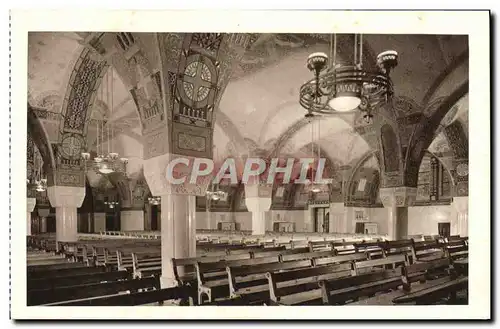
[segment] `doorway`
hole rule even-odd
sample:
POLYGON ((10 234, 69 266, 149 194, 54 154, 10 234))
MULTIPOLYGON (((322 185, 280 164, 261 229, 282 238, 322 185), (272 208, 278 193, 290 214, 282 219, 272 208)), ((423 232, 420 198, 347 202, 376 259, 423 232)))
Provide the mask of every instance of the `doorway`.
POLYGON ((316 207, 318 208, 314 208, 314 219, 315 229, 314 231, 318 233, 325 233, 329 232, 329 213, 330 211, 328 207, 316 207))
POLYGON ((445 222, 441 223, 438 223, 438 234, 442 237, 449 237, 451 232, 451 226, 450 222, 445 222))

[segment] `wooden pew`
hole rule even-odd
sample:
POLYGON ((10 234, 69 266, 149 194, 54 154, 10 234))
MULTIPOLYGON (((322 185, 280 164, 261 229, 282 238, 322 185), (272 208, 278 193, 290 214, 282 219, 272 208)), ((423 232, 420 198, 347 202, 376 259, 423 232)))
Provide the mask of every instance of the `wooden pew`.
POLYGON ((72 286, 82 284, 97 282, 109 281, 122 279, 126 279, 129 274, 125 271, 114 271, 110 272, 105 272, 86 274, 76 275, 60 276, 56 276, 48 278, 44 278, 29 280, 27 282, 27 290, 38 289, 46 289, 67 286, 72 286))
POLYGON ((423 289, 416 290, 402 296, 397 297, 393 299, 393 303, 398 304, 432 305, 440 303, 445 299, 449 302, 455 302, 457 293, 459 291, 468 289, 468 276, 461 276, 457 278, 429 286, 423 289))
POLYGON ((343 263, 347 262, 352 263, 354 263, 360 261, 364 261, 368 260, 368 254, 364 253, 359 252, 361 253, 346 254, 327 257, 316 257, 312 258, 313 264, 315 267, 343 263))
POLYGON ((310 260, 298 260, 300 261, 280 262, 254 265, 238 266, 228 266, 226 269, 228 276, 230 297, 243 300, 242 304, 269 304, 270 298, 268 280, 266 276, 267 272, 280 272, 294 269, 307 268, 311 267, 312 265, 310 260))
POLYGON ((283 272, 268 272, 266 275, 268 279, 269 289, 270 293, 271 305, 322 305, 322 293, 319 284, 320 280, 336 278, 348 276, 352 274, 352 265, 349 263, 331 265, 283 272))
POLYGON ((356 253, 362 252, 367 253, 369 259, 374 259, 381 258, 384 256, 382 248, 380 245, 382 241, 361 241, 363 242, 359 242, 353 243, 354 248, 356 253))
POLYGON ((49 304, 51 306, 132 306, 153 304, 162 305, 164 301, 181 299, 186 300, 186 289, 182 287, 173 287, 171 288, 159 289, 150 291, 115 295, 96 298, 89 298, 72 301, 49 304))
POLYGON ((81 264, 77 264, 78 266, 73 267, 69 268, 57 269, 51 269, 53 268, 43 270, 41 269, 33 271, 28 270, 27 275, 28 280, 37 279, 48 278, 60 276, 68 276, 73 275, 84 274, 101 273, 107 270, 105 267, 89 267, 81 264))
POLYGON ((428 261, 437 259, 445 257, 445 254, 440 243, 436 240, 430 241, 416 241, 412 240, 413 249, 412 253, 413 261, 416 262, 428 261))
POLYGON ((309 260, 313 258, 329 257, 337 255, 336 251, 315 251, 317 252, 313 252, 297 253, 299 254, 293 253, 285 253, 281 255, 280 256, 280 261, 284 262, 288 261, 301 260, 309 260))
POLYGON ((384 257, 387 257, 393 255, 404 254, 408 254, 410 264, 413 263, 413 245, 412 240, 408 239, 403 239, 405 240, 385 241, 380 243, 379 246, 381 247, 384 257))
POLYGON ((399 266, 408 265, 408 259, 407 255, 393 255, 384 258, 376 259, 372 260, 360 261, 353 263, 353 270, 356 276, 364 273, 376 271, 382 269, 394 269, 399 266))
POLYGON ((218 298, 229 298, 229 283, 226 268, 233 266, 238 266, 274 263, 279 262, 279 256, 274 257, 266 257, 249 259, 222 261, 211 263, 196 262, 195 266, 198 284, 198 300, 200 304, 206 301, 211 302, 218 298))
POLYGON ((28 306, 33 305, 40 305, 75 300, 109 295, 113 295, 128 291, 135 292, 147 289, 159 289, 159 283, 158 278, 152 277, 141 279, 131 279, 130 275, 127 279, 103 282, 92 283, 72 286, 58 287, 53 288, 32 290, 28 291, 28 306))
POLYGON ((319 285, 321 289, 322 300, 323 304, 330 305, 342 305, 352 301, 357 301, 359 298, 367 296, 372 296, 380 292, 384 292, 396 289, 402 284, 401 279, 400 269, 391 269, 389 270, 385 270, 338 279, 326 280, 320 282, 319 285))

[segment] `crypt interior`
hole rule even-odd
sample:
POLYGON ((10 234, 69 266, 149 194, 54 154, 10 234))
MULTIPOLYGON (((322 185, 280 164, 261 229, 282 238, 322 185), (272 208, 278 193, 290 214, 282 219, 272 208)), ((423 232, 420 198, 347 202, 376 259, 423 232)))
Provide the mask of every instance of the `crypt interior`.
POLYGON ((58 255, 59 250, 81 259, 79 241, 87 245, 85 256, 101 257, 87 243, 110 241, 116 246, 148 243, 155 247, 160 261, 157 275, 163 287, 181 286, 169 264, 172 259, 196 257, 203 243, 272 243, 277 248, 279 241, 390 240, 468 237, 468 37, 463 35, 315 34, 76 32, 30 32, 28 40, 27 167, 27 232, 29 247, 48 250, 58 255), (311 157, 326 158, 324 175, 332 181, 326 185, 254 182, 244 185, 238 172, 238 184, 170 184, 165 177, 166 164, 177 156, 212 159, 218 164, 229 158, 296 159, 311 157), (337 98, 321 93, 332 85, 337 98), (332 101, 344 99, 348 102, 340 105, 332 101))

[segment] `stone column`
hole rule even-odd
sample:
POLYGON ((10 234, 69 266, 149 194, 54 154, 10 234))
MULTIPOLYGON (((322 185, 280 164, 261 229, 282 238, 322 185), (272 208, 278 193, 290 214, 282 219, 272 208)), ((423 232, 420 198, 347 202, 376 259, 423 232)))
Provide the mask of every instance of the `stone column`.
POLYGON ((196 238, 195 199, 194 195, 165 194, 161 196, 162 209, 161 220, 162 271, 161 284, 162 287, 170 287, 176 285, 176 283, 171 262, 171 258, 187 258, 196 256, 196 238))
POLYGON ((347 216, 347 210, 343 202, 337 202, 335 203, 330 203, 330 233, 348 233, 347 216))
MULTIPOLYGON (((161 217, 160 215, 161 239, 162 273, 160 280, 162 288, 171 287, 177 285, 174 274, 172 264, 172 258, 187 258, 196 256, 196 196, 204 196, 207 189, 208 182, 199 182, 196 184, 183 183, 177 184, 171 184, 166 178, 166 169, 169 162, 178 156, 170 154, 165 154, 144 161, 144 174, 153 196, 161 196, 161 217)), ((184 273, 178 272, 179 276, 184 273)))
POLYGON ((28 197, 27 200, 27 212, 26 216, 27 224, 27 231, 26 235, 29 236, 31 235, 31 212, 33 211, 36 204, 36 198, 32 198, 28 197))
POLYGON ((120 227, 121 231, 144 231, 144 211, 141 209, 122 209, 120 216, 120 227))
POLYGON ((50 209, 46 208, 38 208, 38 214, 40 218, 40 233, 46 233, 47 231, 47 218, 50 212, 50 209))
POLYGON ((85 196, 85 187, 57 186, 49 186, 47 192, 51 205, 56 208, 56 241, 71 242, 77 241, 77 208, 82 206, 85 196))
POLYGON ((106 231, 106 213, 102 212, 98 212, 100 213, 94 213, 94 232, 97 233, 106 231))
POLYGON ((272 201, 271 199, 272 193, 272 185, 264 184, 246 184, 245 187, 245 203, 247 208, 252 214, 252 235, 264 235, 266 232, 266 214, 270 209, 272 201))
POLYGON ((454 197, 452 205, 453 206, 452 217, 451 234, 453 235, 468 236, 468 205, 469 201, 467 196, 463 196, 461 197, 454 197))
POLYGON ((408 235, 408 207, 412 205, 416 198, 416 188, 406 187, 393 187, 389 188, 380 188, 380 198, 387 210, 387 232, 389 240, 396 240, 404 238, 408 235))

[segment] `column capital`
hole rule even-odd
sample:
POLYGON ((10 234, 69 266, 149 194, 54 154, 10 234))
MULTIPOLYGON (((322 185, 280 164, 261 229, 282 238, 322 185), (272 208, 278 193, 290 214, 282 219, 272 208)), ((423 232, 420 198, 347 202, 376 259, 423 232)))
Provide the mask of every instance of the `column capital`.
POLYGON ((27 212, 31 213, 34 209, 36 204, 36 198, 27 198, 27 212))
POLYGON ((400 187, 380 188, 379 194, 381 201, 385 207, 405 207, 412 206, 416 198, 417 188, 413 187, 401 186, 400 187))
POLYGON ((469 199, 468 197, 453 197, 453 201, 452 203, 458 213, 465 213, 468 211, 468 207, 469 199))
POLYGON ((50 203, 54 207, 73 207, 77 208, 81 207, 85 197, 85 187, 63 186, 49 186, 47 189, 47 193, 50 203))
POLYGON ((175 194, 181 195, 204 196, 211 179, 210 175, 199 177, 196 183, 193 184, 189 183, 191 172, 191 167, 194 157, 193 157, 168 153, 145 160, 144 161, 144 175, 152 194, 156 196, 175 194), (176 173, 186 177, 185 182, 180 184, 172 184, 167 178, 167 167, 170 162, 179 158, 186 158, 190 163, 189 167, 181 163, 175 166, 174 171, 176 173))
POLYGON ((48 208, 38 208, 38 215, 43 218, 44 217, 48 217, 48 216, 50 213, 50 209, 48 208))
POLYGON ((258 184, 246 184, 244 185, 245 191, 245 198, 260 198, 267 199, 267 198, 271 199, 272 197, 272 191, 273 187, 272 184, 267 184, 262 183, 258 184))

